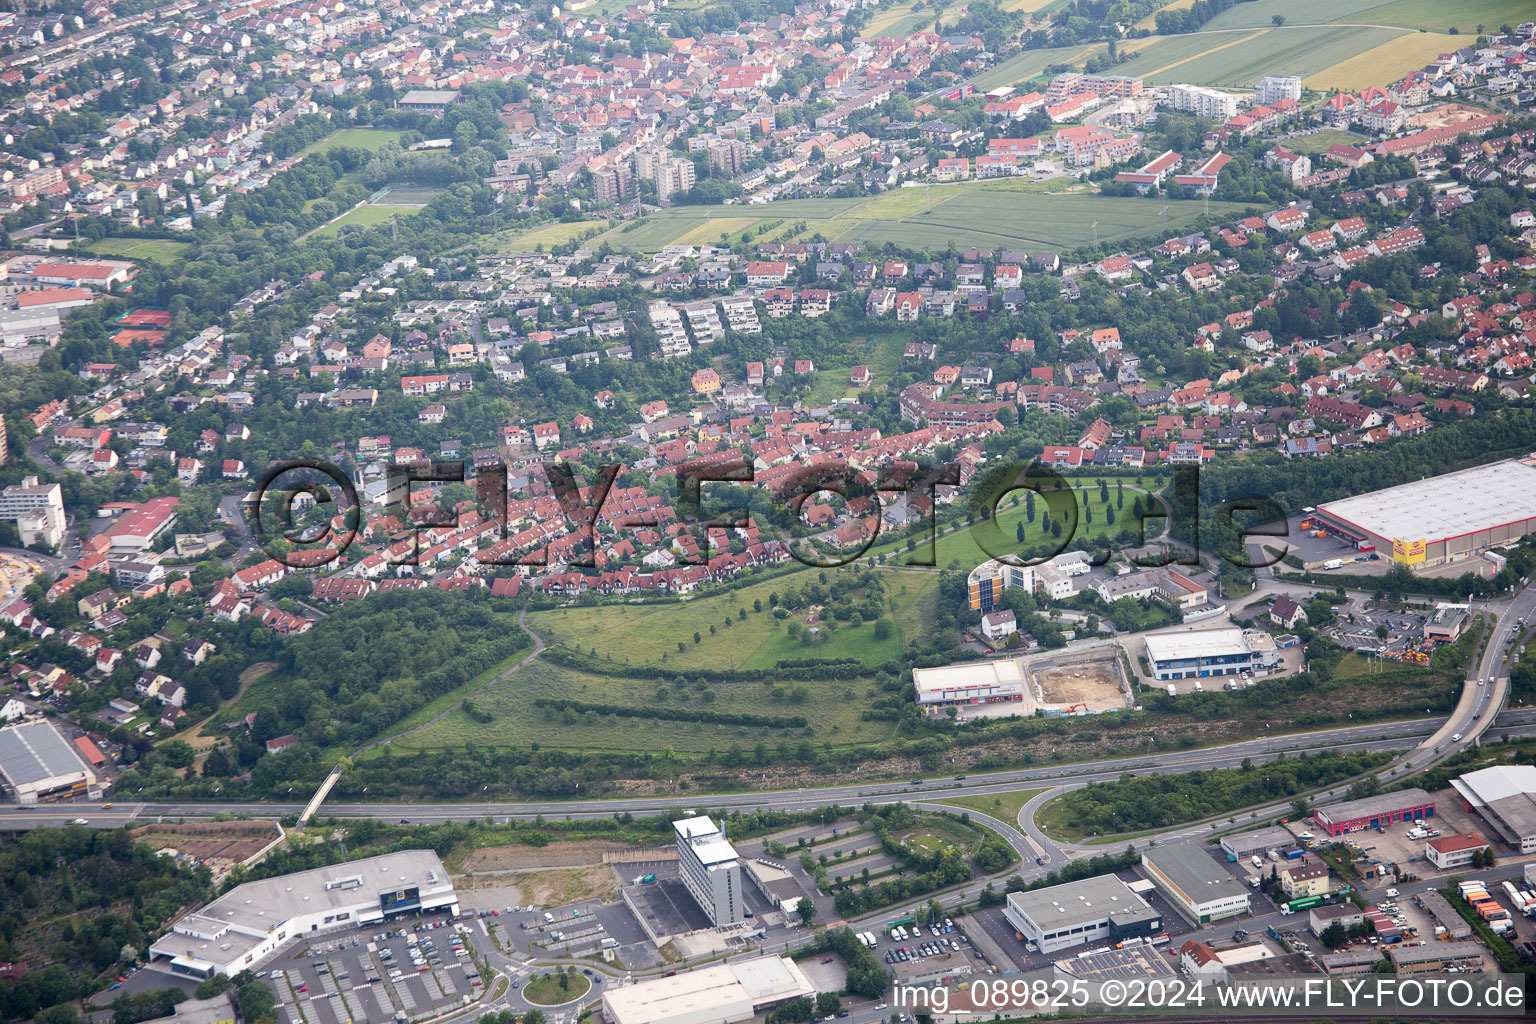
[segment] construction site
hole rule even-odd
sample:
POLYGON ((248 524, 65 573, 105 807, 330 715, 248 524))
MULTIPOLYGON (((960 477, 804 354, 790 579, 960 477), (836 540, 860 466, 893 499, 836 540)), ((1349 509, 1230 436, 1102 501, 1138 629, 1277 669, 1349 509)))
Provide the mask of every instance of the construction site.
POLYGON ((1080 648, 1033 655, 1020 659, 1026 688, 1040 712, 1048 717, 1077 714, 1093 714, 1124 709, 1134 705, 1131 689, 1121 661, 1121 649, 1116 643, 1105 641, 1080 648))

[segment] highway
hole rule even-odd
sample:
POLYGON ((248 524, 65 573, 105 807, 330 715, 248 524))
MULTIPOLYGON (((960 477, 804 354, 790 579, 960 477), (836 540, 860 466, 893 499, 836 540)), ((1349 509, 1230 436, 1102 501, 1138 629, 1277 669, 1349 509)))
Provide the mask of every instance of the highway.
MULTIPOLYGON (((1418 719, 1338 728, 1307 734, 1285 734, 1187 751, 970 775, 960 781, 953 777, 721 795, 676 795, 588 800, 579 802, 371 803, 338 803, 326 805, 319 817, 370 817, 424 824, 491 817, 527 819, 557 813, 577 818, 606 817, 619 813, 646 815, 687 808, 807 810, 832 804, 852 805, 900 801, 929 803, 954 797, 1002 794, 1025 788, 1061 789, 1117 779, 1124 773, 1172 773, 1240 765, 1246 758, 1259 765, 1279 755, 1321 750, 1416 751, 1437 732, 1435 719, 1418 719)), ((254 811, 277 816, 302 813, 306 803, 158 803, 125 801, 120 793, 111 808, 82 803, 14 808, 8 815, 12 823, 28 827, 66 824, 78 817, 105 828, 160 818, 198 820, 221 814, 248 814, 254 811)), ((1483 723, 1520 736, 1536 732, 1535 708, 1507 711, 1483 723)), ((1032 836, 1056 854, 1067 849, 1030 829, 1032 836)))

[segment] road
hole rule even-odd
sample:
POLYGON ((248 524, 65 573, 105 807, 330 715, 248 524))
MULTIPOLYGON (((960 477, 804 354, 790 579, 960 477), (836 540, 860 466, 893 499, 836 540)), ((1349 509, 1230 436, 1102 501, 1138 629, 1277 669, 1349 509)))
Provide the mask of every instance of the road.
MULTIPOLYGON (((852 805, 901 801, 930 803, 959 796, 996 795, 1029 788, 1058 788, 1116 779, 1125 771, 1170 773, 1240 765, 1246 757, 1256 763, 1311 750, 1407 750, 1436 730, 1435 720, 1419 719, 1336 728, 1309 734, 1266 737, 1174 753, 970 775, 962 781, 946 777, 900 782, 891 782, 720 795, 673 795, 557 802, 518 801, 463 803, 350 803, 327 805, 323 817, 371 817, 429 823, 492 817, 529 818, 557 813, 576 818, 608 817, 624 811, 636 815, 658 814, 688 807, 806 810, 833 804, 852 805)), ((125 801, 120 793, 112 808, 82 804, 17 808, 9 814, 13 822, 29 826, 66 824, 78 815, 103 828, 155 818, 201 819, 221 813, 242 814, 257 808, 269 815, 298 814, 304 803, 161 803, 125 801)), ((1514 733, 1536 729, 1536 708, 1499 715, 1498 727, 1514 733)), ((1045 838, 1054 855, 1067 847, 1045 838)), ((1039 842, 1044 837, 1028 833, 1039 842)))

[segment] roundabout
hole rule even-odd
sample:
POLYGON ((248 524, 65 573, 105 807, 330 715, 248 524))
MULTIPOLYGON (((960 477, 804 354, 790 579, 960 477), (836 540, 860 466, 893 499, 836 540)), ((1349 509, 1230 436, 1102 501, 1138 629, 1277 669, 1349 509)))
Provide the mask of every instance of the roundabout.
POLYGON ((591 980, 573 966, 533 977, 521 990, 522 999, 530 1005, 540 1007, 557 1007, 582 999, 591 991, 591 980))

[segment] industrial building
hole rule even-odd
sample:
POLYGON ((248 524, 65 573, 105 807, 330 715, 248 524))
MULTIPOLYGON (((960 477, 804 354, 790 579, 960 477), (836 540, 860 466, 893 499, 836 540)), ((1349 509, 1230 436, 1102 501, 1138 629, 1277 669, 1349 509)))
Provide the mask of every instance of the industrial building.
POLYGON ((1336 803, 1316 808, 1313 813, 1313 821, 1331 836, 1338 836, 1400 821, 1418 821, 1434 817, 1435 803, 1432 797, 1422 789, 1412 788, 1405 790, 1336 803))
POLYGON ((934 956, 919 956, 906 961, 897 960, 890 968, 891 979, 896 986, 934 987, 948 984, 952 981, 970 975, 973 969, 970 961, 963 953, 949 952, 934 956))
POLYGON ((1053 978, 1094 984, 1114 980, 1124 981, 1135 979, 1147 981, 1160 978, 1169 979, 1178 977, 1178 973, 1160 949, 1150 944, 1140 944, 1118 949, 1084 953, 1079 956, 1053 961, 1053 978))
POLYGON ((1152 936, 1163 930, 1162 916, 1120 879, 1112 875, 1104 875, 1037 890, 1009 893, 1004 911, 1005 919, 1042 953, 1050 953, 1090 942, 1118 941, 1152 936))
POLYGON ((1281 851, 1293 848, 1298 845, 1295 837, 1285 827, 1273 826, 1257 830, 1225 836, 1219 844, 1231 861, 1245 861, 1254 856, 1267 857, 1271 851, 1281 851))
POLYGON ((1023 674, 1017 661, 1012 659, 976 662, 932 668, 913 668, 913 681, 916 703, 924 709, 932 711, 953 705, 991 704, 1023 701, 1023 674))
POLYGON ((80 749, 64 739, 50 721, 37 721, 0 728, 0 785, 10 799, 21 805, 33 805, 84 796, 97 796, 98 776, 82 758, 80 749))
POLYGON ((801 997, 814 997, 817 991, 793 959, 770 956, 712 966, 626 985, 605 986, 602 1002, 604 1019, 611 1024, 738 1024, 776 1005, 801 997))
POLYGON ((1469 939, 1472 934, 1471 927, 1443 895, 1432 889, 1426 889, 1413 898, 1434 923, 1436 937, 1444 939, 1456 940, 1469 939))
POLYGON ((1373 973, 1376 965, 1382 958, 1380 953, 1374 948, 1366 947, 1337 952, 1324 953, 1320 958, 1324 972, 1331 976, 1342 976, 1373 973))
POLYGON ((1473 941, 1451 941, 1447 942, 1432 942, 1414 946, 1398 944, 1388 948, 1387 955, 1398 974, 1442 973, 1448 967, 1471 968, 1480 966, 1483 958, 1483 948, 1480 943, 1473 941))
POLYGON ((740 860, 736 851, 720 828, 707 815, 674 821, 680 875, 689 892, 712 922, 718 926, 744 921, 744 904, 740 860))
POLYGON ((1524 854, 1536 852, 1536 765, 1500 765, 1464 774, 1450 783, 1461 797, 1467 809, 1477 812, 1500 838, 1524 854))
POLYGON ((1430 567, 1470 557, 1490 548, 1515 541, 1536 529, 1536 460, 1504 460, 1322 504, 1308 511, 1315 524, 1360 549, 1390 553, 1394 561, 1412 567, 1430 567))
POLYGON ((743 862, 743 872, 746 877, 771 904, 786 914, 786 918, 792 923, 801 920, 796 913, 800 900, 807 895, 798 880, 782 866, 761 858, 743 862))
POLYGON ((1203 924, 1246 913, 1249 909, 1249 890, 1198 847, 1175 845, 1144 850, 1140 864, 1147 875, 1168 898, 1192 921, 1203 924))
POLYGON ((409 913, 441 911, 457 914, 459 904, 447 871, 434 851, 411 849, 241 884, 200 909, 177 920, 170 931, 150 946, 150 960, 162 962, 174 974, 206 979, 221 973, 231 977, 274 954, 292 938, 343 928, 373 924, 409 913))
POLYGON ((1234 627, 1149 634, 1144 637, 1147 658, 1155 678, 1160 681, 1234 676, 1246 673, 1266 672, 1279 664, 1279 653, 1271 636, 1260 631, 1234 627))

